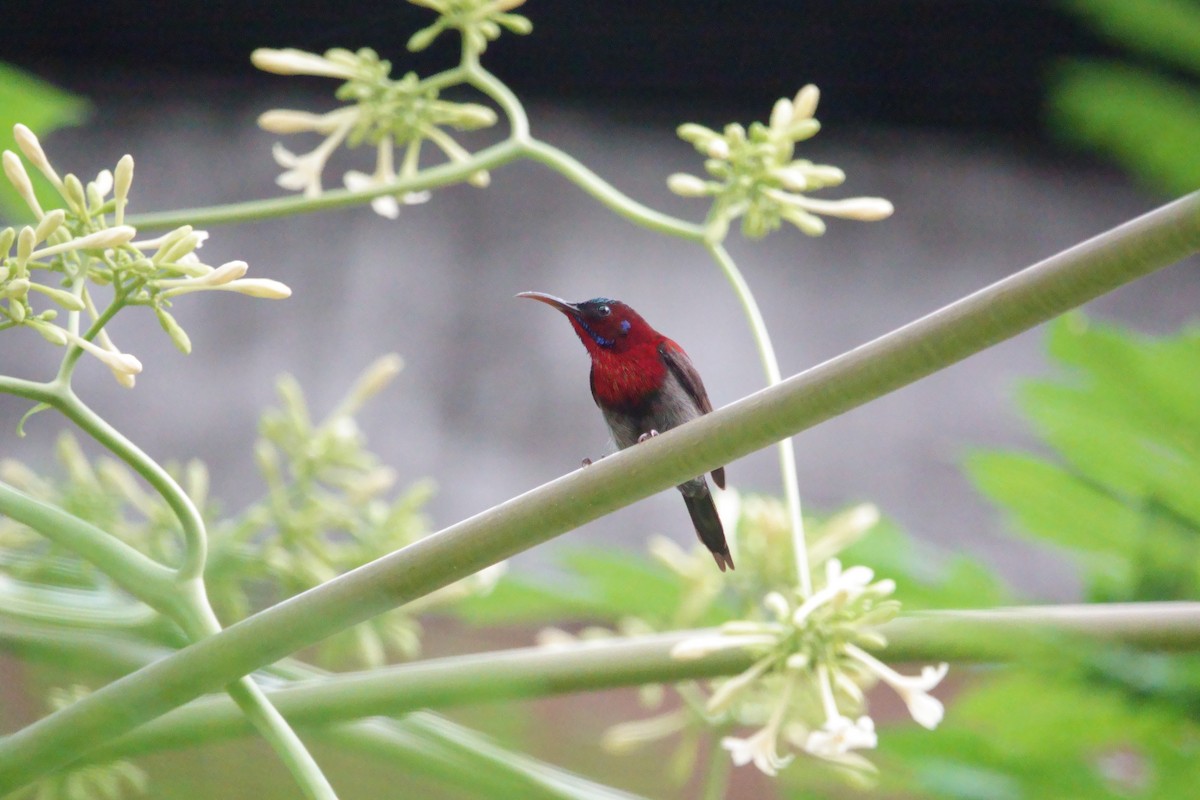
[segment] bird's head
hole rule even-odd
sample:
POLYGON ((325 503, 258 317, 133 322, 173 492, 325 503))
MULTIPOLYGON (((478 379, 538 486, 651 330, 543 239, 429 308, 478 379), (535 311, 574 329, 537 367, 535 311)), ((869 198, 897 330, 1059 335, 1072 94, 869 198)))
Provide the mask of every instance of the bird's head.
POLYGON ((608 352, 621 353, 642 344, 657 344, 658 335, 638 313, 623 302, 600 297, 577 303, 571 303, 548 294, 533 291, 520 293, 516 296, 533 299, 554 307, 566 316, 590 353, 608 352))

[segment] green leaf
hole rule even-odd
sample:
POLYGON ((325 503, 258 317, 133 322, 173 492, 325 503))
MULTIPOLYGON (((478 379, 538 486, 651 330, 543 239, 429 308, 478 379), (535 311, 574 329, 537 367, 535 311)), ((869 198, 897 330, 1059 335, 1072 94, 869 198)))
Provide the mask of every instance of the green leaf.
MULTIPOLYGON (((12 131, 15 124, 23 123, 41 138, 59 128, 81 124, 90 111, 89 103, 84 99, 64 91, 13 66, 0 62, 0 149, 16 149, 12 131)), ((0 180, 0 215, 12 219, 30 219, 30 211, 7 180, 0 180)), ((30 170, 37 194, 45 205, 55 205, 47 201, 55 194, 36 170, 30 170)))
POLYGON ((1160 57, 1186 69, 1200 73, 1200 5, 1188 0, 1140 0, 1133 2, 1126 0, 1072 0, 1066 5, 1108 38, 1133 50, 1160 57))
POLYGON ((1195 147, 1200 138, 1200 94, 1185 84, 1125 65, 1092 61, 1074 61, 1064 65, 1051 77, 1047 103, 1049 127, 1065 139, 1083 147, 1105 152, 1150 187, 1171 195, 1184 194, 1200 187, 1200 148, 1195 147))
POLYGON ((966 464, 967 472, 978 489, 1011 514, 1019 530, 1051 543, 1088 555, 1091 567, 1109 575, 1124 575, 1129 569, 1128 560, 1134 536, 1140 529, 1141 521, 1136 511, 1093 485, 1084 482, 1062 468, 1039 458, 1015 453, 983 452, 971 455, 966 464))

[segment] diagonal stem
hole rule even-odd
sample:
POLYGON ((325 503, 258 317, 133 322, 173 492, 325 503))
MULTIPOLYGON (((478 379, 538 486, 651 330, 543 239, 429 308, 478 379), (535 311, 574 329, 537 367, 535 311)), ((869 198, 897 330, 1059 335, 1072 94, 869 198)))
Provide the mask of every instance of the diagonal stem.
POLYGON ((1200 251, 1200 195, 1199 191, 1065 251, 884 336, 678 428, 549 483, 277 605, 105 687, 74 704, 0 740, 0 795, 79 758, 90 748, 321 639, 416 598, 603 515, 788 437, 933 373, 1124 284, 1200 251))

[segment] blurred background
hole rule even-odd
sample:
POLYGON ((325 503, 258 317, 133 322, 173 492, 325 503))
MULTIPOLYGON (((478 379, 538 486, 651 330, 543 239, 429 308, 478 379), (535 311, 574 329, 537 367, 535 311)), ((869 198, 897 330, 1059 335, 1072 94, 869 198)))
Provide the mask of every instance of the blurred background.
MULTIPOLYGON (((1081 150, 1054 98, 1072 63, 1123 56, 1091 26, 1050 3, 931 0, 924 2, 719 2, 698 6, 684 2, 530 3, 522 9, 536 25, 530 37, 507 35, 488 49, 485 63, 528 101, 535 134, 572 153, 631 197, 684 218, 701 219, 706 206, 668 193, 666 175, 700 169, 699 156, 673 133, 677 123, 764 120, 774 100, 812 81, 821 88, 822 133, 802 146, 804 157, 844 168, 847 182, 824 196, 879 195, 894 201, 895 217, 880 223, 832 222, 826 236, 812 240, 789 228, 757 243, 732 237, 731 248, 761 302, 786 375, 816 364, 1161 203, 1167 190, 1138 183, 1103 158, 1081 150)), ((195 296, 175 309, 194 341, 193 355, 179 355, 148 312, 118 319, 117 338, 147 365, 131 393, 90 363, 83 386, 101 411, 157 458, 201 458, 215 467, 213 493, 234 508, 260 493, 248 444, 278 372, 292 372, 309 394, 316 416, 328 410, 356 373, 382 352, 398 351, 408 364, 401 380, 362 417, 373 446, 406 480, 431 475, 439 486, 430 508, 437 525, 449 524, 576 467, 611 447, 587 388, 587 357, 563 319, 512 296, 531 288, 578 300, 602 294, 625 300, 691 352, 718 407, 760 388, 764 382, 746 325, 725 280, 699 249, 634 227, 600 208, 561 178, 533 164, 496 171, 490 188, 451 187, 392 222, 360 209, 212 229, 205 260, 245 259, 255 275, 284 280, 295 292, 287 302, 262 303, 235 296, 195 296)), ((270 147, 279 138, 255 128, 256 115, 269 108, 330 109, 334 82, 260 74, 247 61, 253 47, 374 47, 399 75, 412 68, 425 75, 454 61, 453 36, 415 58, 402 45, 429 13, 401 2, 368 0, 348 10, 338 3, 125 3, 5 4, 8 35, 0 57, 89 100, 86 122, 45 138, 59 168, 91 176, 129 151, 137 160, 133 211, 194 207, 278 195, 270 147)), ((1016 379, 1044 370, 1038 330, 798 437, 802 489, 810 508, 828 510, 869 498, 921 540, 980 553, 1033 596, 1063 599, 1075 592, 1061 562, 1004 537, 1002 523, 963 479, 958 462, 972 447, 1025 440, 1010 400, 1016 379)), ((1172 268, 1098 301, 1091 312, 1153 332, 1173 331, 1194 315, 1200 293, 1191 265, 1172 268)), ((653 531, 687 542, 692 534, 677 497, 664 494, 561 539, 638 546, 653 531)), ((778 492, 777 458, 770 450, 730 465, 730 483, 742 490, 778 492)), ((37 463, 56 422, 45 415, 18 441, 10 424, 0 425, 0 453, 37 463)), ((42 377, 53 362, 31 334, 26 349, 7 346, 0 357, 5 372, 42 377)), ((362 150, 341 165, 369 170, 371 154, 362 150)), ((5 397, 0 410, 12 422, 24 409, 5 397)), ((554 546, 523 558, 539 563, 554 546)))
MULTIPOLYGON (((535 135, 569 152, 631 197, 672 214, 700 221, 707 205, 671 195, 664 181, 674 171, 700 172, 700 158, 674 134, 677 124, 765 120, 774 101, 811 82, 821 87, 821 132, 799 155, 845 169, 846 184, 821 196, 884 196, 897 207, 892 219, 872 224, 831 220, 826 236, 812 240, 789 228, 755 243, 732 235, 731 250, 759 299, 786 375, 817 364, 1200 185, 1200 167, 1163 169, 1149 151, 1128 162, 1128 140, 1153 133, 1164 150, 1176 131, 1149 112, 1124 114, 1117 102, 1092 115, 1097 95, 1173 102, 1186 55, 1155 53, 1152 41, 1119 42, 1106 32, 1117 4, 1096 3, 1090 12, 1044 2, 957 0, 558 2, 526 3, 535 31, 493 42, 483 62, 527 102, 535 135)), ((251 455, 258 413, 273 400, 275 376, 288 371, 304 386, 316 417, 330 410, 356 375, 382 352, 399 352, 407 364, 401 378, 359 417, 373 447, 406 483, 432 476, 439 489, 427 508, 437 528, 466 517, 601 456, 611 445, 588 392, 585 352, 561 317, 512 295, 532 288, 579 301, 599 294, 625 300, 689 351, 718 407, 761 388, 764 380, 746 323, 728 286, 701 249, 639 229, 601 208, 565 180, 532 163, 494 171, 489 188, 452 187, 390 222, 363 208, 211 229, 205 261, 247 260, 253 276, 277 278, 293 287, 292 299, 269 303, 215 293, 194 295, 174 308, 194 344, 190 357, 177 352, 150 313, 125 313, 112 328, 116 341, 146 365, 134 391, 123 390, 97 365, 87 363, 76 386, 103 415, 159 460, 201 458, 212 468, 212 494, 233 510, 263 493, 251 455)), ((332 109, 333 81, 278 77, 250 67, 254 47, 372 47, 400 73, 426 74, 455 62, 452 36, 416 57, 403 49, 409 34, 432 19, 427 11, 392 0, 357 3, 57 3, 5 3, 1 59, 86 99, 91 109, 79 124, 42 138, 56 166, 87 177, 132 152, 137 164, 131 211, 158 211, 278 196, 271 135, 256 129, 255 117, 270 108, 332 109)), ((967 551, 1000 570, 1028 598, 1062 601, 1078 597, 1079 581, 1065 559, 1007 535, 1003 518, 969 485, 960 463, 974 448, 1035 443, 1012 403, 1019 379, 1047 373, 1042 331, 1037 329, 797 437, 801 486, 809 509, 827 511, 869 499, 917 539, 948 550, 967 551)), ((1087 312, 1150 333, 1171 333, 1195 318, 1200 289, 1192 259, 1092 303, 1087 312)), ((516 569, 552 569, 557 548, 582 543, 640 548, 653 532, 690 544, 689 520, 673 491, 635 505, 518 558, 516 569)), ((0 455, 47 467, 59 422, 49 415, 33 417, 22 440, 13 431, 25 404, 0 396, 0 455)), ((32 378, 47 378, 58 360, 36 336, 23 334, 0 350, 0 371, 32 378)), ((743 491, 779 493, 777 456, 771 449, 728 466, 729 484, 743 491)), ((371 153, 352 153, 326 176, 333 187, 344 168, 370 169, 371 153)), ((304 153, 311 145, 294 136, 287 148, 304 153)), ((1200 103, 1181 104, 1200 120, 1200 103)))

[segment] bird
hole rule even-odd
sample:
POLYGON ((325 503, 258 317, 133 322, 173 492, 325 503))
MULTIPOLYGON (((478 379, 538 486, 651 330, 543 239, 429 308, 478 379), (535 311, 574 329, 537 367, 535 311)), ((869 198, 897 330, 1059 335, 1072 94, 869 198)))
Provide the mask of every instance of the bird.
MULTIPOLYGON (((591 393, 619 450, 629 447, 712 411, 712 406, 700 376, 689 357, 678 344, 649 325, 634 309, 622 302, 601 296, 575 304, 542 292, 528 291, 515 295, 548 304, 565 315, 588 352, 591 361, 590 382, 591 393)), ((700 541, 711 552, 721 572, 735 567, 706 478, 702 475, 678 485, 700 541)), ((725 488, 724 466, 710 472, 716 486, 725 488)))

